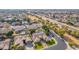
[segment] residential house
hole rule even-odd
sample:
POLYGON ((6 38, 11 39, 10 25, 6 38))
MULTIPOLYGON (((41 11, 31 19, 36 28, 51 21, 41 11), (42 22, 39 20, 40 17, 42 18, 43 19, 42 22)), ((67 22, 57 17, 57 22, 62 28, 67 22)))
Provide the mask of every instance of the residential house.
POLYGON ((11 29, 12 27, 15 31, 19 32, 17 31, 21 31, 25 29, 25 26, 23 25, 19 26, 21 25, 16 25, 18 26, 11 26, 11 29))
POLYGON ((26 25, 27 28, 30 29, 36 29, 41 27, 43 25, 41 24, 34 24, 30 25, 26 25))
POLYGON ((26 36, 20 36, 22 35, 18 36, 15 36, 14 39, 14 44, 17 45, 24 46, 23 40, 27 39, 24 37, 26 36))
POLYGON ((10 39, 5 39, 4 41, 0 41, 0 49, 3 50, 8 50, 9 49, 10 39))
POLYGON ((32 40, 35 42, 37 42, 41 40, 41 39, 46 40, 48 40, 48 38, 44 32, 40 32, 36 33, 33 33, 32 36, 32 40))

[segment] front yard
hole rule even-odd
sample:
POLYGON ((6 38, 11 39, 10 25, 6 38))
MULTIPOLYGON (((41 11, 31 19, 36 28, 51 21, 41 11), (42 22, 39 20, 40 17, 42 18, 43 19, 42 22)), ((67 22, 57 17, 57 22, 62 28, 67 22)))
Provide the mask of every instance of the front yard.
POLYGON ((51 38, 53 39, 46 41, 46 43, 48 46, 52 45, 56 43, 55 40, 55 38, 51 38))
POLYGON ((42 49, 43 48, 43 44, 42 46, 41 42, 35 42, 35 47, 33 48, 38 49, 42 49))
MULTIPOLYGON (((36 42, 33 44, 35 44, 34 48, 37 49, 42 49, 47 47, 43 46, 44 45, 40 42, 36 42)), ((52 45, 56 44, 55 38, 50 38, 52 39, 45 42, 43 43, 47 43, 46 44, 48 47, 52 45)))

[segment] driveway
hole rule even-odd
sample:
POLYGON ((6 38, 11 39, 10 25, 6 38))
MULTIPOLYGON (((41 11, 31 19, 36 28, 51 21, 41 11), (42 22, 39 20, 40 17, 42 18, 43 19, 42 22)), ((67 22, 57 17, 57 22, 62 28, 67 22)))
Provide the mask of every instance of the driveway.
POLYGON ((64 40, 58 35, 54 32, 55 31, 50 30, 52 34, 52 36, 53 34, 57 42, 57 45, 52 46, 48 48, 43 49, 45 50, 63 50, 67 49, 67 46, 64 40))

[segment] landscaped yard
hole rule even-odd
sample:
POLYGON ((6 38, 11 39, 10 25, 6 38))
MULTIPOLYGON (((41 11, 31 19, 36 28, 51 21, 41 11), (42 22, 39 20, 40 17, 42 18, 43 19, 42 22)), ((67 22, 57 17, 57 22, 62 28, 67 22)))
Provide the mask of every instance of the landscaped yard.
POLYGON ((55 38, 50 39, 52 40, 46 41, 46 43, 48 46, 52 45, 56 43, 55 40, 55 38))
POLYGON ((39 42, 35 42, 35 49, 42 49, 43 47, 43 45, 39 42))
MULTIPOLYGON (((33 44, 35 44, 34 48, 35 46, 35 49, 40 49, 44 48, 44 47, 41 42, 36 42, 33 44)), ((51 38, 51 40, 46 41, 46 44, 49 46, 56 44, 55 39, 56 38, 51 38)))

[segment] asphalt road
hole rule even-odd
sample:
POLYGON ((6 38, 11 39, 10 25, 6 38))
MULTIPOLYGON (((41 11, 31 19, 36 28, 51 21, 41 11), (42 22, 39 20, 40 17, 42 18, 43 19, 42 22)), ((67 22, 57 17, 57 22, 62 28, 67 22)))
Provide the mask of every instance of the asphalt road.
POLYGON ((53 34, 57 42, 57 44, 48 48, 43 49, 45 50, 63 50, 67 49, 67 45, 63 39, 53 31, 51 29, 52 36, 53 34))

